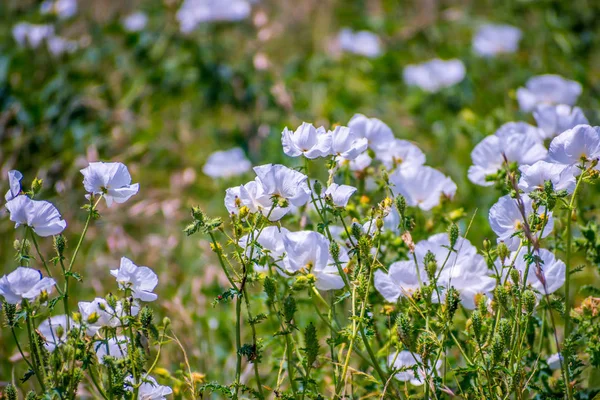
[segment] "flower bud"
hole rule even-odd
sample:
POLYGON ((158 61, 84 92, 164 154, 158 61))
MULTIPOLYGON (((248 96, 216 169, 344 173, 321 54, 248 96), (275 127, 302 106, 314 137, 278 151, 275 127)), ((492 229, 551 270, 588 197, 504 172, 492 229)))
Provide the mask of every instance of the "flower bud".
POLYGON ((455 313, 458 308, 460 301, 460 297, 458 291, 454 287, 450 287, 447 293, 445 301, 445 308, 446 318, 450 323, 453 319, 455 313))
POLYGON ((171 325, 171 321, 169 317, 164 317, 162 321, 163 328, 165 329, 169 327, 171 325))
POLYGON ((340 255, 340 249, 338 244, 336 243, 338 242, 332 241, 330 245, 330 253, 334 261, 338 262, 340 255))
POLYGON ((239 208, 239 217, 242 218, 246 218, 248 215, 250 211, 248 207, 247 206, 243 206, 239 208))
POLYGON ((150 307, 146 306, 141 310, 140 315, 140 320, 143 328, 148 330, 151 326, 153 322, 153 311, 150 307))
POLYGON ((483 242, 483 250, 486 252, 490 251, 491 245, 490 241, 486 238, 483 242))
POLYGON ((33 196, 37 195, 40 191, 43 185, 43 181, 40 179, 36 177, 33 181, 31 187, 31 189, 33 196))
POLYGON ((510 277, 515 286, 518 286, 520 282, 520 273, 517 269, 513 268, 510 271, 510 277))
POLYGON ((400 216, 401 221, 402 220, 404 216, 406 208, 406 202, 405 198, 401 195, 400 195, 396 197, 395 202, 396 207, 400 216))
POLYGON ((471 319, 471 325, 476 338, 478 340, 480 339, 483 323, 483 319, 479 310, 475 310, 472 314, 471 319))
POLYGON ((426 272, 429 279, 433 281, 435 279, 435 275, 437 270, 437 263, 434 259, 433 261, 428 262, 426 266, 426 272))
POLYGON ((288 295, 284 300, 284 305, 283 310, 284 318, 287 323, 289 323, 293 320, 294 316, 295 313, 297 309, 296 302, 293 296, 292 295, 288 295))
POLYGON ((504 308, 508 308, 508 304, 509 294, 505 287, 503 286, 497 286, 495 292, 495 297, 500 305, 504 307, 504 308))
POLYGON ((407 346, 411 345, 412 337, 413 327, 408 316, 404 314, 400 313, 397 317, 396 321, 398 337, 400 341, 407 346))
POLYGON ((376 226, 378 231, 381 231, 384 225, 384 222, 382 218, 378 217, 376 220, 376 226))
POLYGON ((505 344, 511 343, 512 331, 511 325, 508 319, 502 318, 499 322, 498 326, 498 330, 501 337, 505 344))
POLYGON ((38 298, 38 299, 41 305, 47 302, 49 298, 49 295, 47 291, 46 290, 42 290, 38 298))
POLYGON ((82 320, 81 318, 81 314, 78 312, 73 312, 71 318, 75 323, 80 324, 81 324, 82 320))
POLYGON ((353 223, 351 227, 351 233, 353 237, 357 240, 359 240, 362 235, 362 229, 361 225, 357 223, 353 223))
POLYGON ((505 261, 509 254, 509 250, 508 248, 504 242, 500 242, 497 247, 498 256, 503 266, 504 264, 505 266, 505 261))
POLYGON ((320 196, 322 192, 322 184, 317 180, 315 180, 314 183, 313 187, 314 193, 318 196, 320 196))
POLYGON ((55 250, 59 256, 62 256, 67 244, 66 238, 61 234, 60 235, 54 236, 54 246, 55 250))
POLYGON ((524 307, 527 313, 529 314, 533 313, 534 310, 537 302, 537 299, 534 293, 530 290, 527 290, 523 293, 523 297, 524 307))
MULTIPOLYGON (((100 317, 98 313, 96 312, 92 312, 88 317, 86 321, 89 324, 93 324, 98 321, 100 317)), ((100 305, 101 303, 99 305, 100 308, 102 308, 102 305, 100 305)))
POLYGON ((448 232, 450 244, 451 249, 452 247, 453 249, 455 245, 459 236, 459 230, 458 226, 454 223, 452 223, 449 227, 448 232))
POLYGON ((56 326, 56 336, 60 338, 64 335, 65 331, 64 327, 63 326, 59 324, 60 325, 56 326))
POLYGON ((274 299, 276 295, 276 286, 275 281, 272 277, 268 276, 264 278, 263 287, 265 294, 266 292, 269 301, 272 302, 274 299))
POLYGON ((5 388, 4 393, 6 399, 9 400, 16 400, 18 399, 17 395, 17 391, 15 387, 15 386, 10 383, 8 383, 5 388))
POLYGON ((5 301, 3 301, 2 306, 2 308, 6 322, 9 327, 13 327, 15 325, 16 319, 16 310, 17 308, 15 304, 10 304, 5 301))
POLYGON ((493 339, 492 342, 492 360, 494 364, 497 364, 501 362, 504 352, 504 344, 502 339, 500 335, 496 334, 493 339))

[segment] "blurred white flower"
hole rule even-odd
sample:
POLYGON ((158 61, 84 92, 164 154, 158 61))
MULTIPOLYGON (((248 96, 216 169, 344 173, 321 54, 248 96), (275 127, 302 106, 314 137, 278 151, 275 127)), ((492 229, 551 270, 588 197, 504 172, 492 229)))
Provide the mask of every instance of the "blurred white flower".
POLYGON ((18 304, 24 299, 33 300, 39 296, 42 292, 51 292, 56 283, 53 278, 44 277, 40 271, 32 268, 22 267, 18 267, 12 272, 0 278, 0 295, 4 297, 5 301, 10 304, 18 304))
POLYGON ((347 160, 354 160, 369 147, 367 138, 361 137, 354 133, 350 128, 342 126, 337 126, 333 131, 329 131, 331 138, 331 154, 341 157, 347 160))
POLYGON ((93 346, 95 350, 97 358, 100 364, 104 364, 104 357, 109 356, 113 357, 117 359, 121 359, 126 357, 128 353, 128 349, 129 339, 125 336, 120 335, 104 340, 95 342, 93 346))
POLYGON ((434 59, 424 63, 413 65, 408 65, 404 68, 403 75, 405 83, 409 86, 416 86, 425 91, 434 93, 459 83, 465 78, 466 72, 464 64, 459 59, 444 60, 438 59, 434 59))
POLYGON ((557 370, 561 369, 561 365, 563 360, 562 355, 559 353, 555 353, 548 357, 547 362, 548 365, 551 370, 557 370))
POLYGON ((251 6, 249 2, 245 0, 185 0, 177 12, 176 17, 180 24, 180 30, 184 33, 188 33, 194 30, 200 23, 215 21, 238 21, 247 18, 251 12, 251 6))
POLYGON ((343 28, 338 35, 338 41, 341 49, 348 52, 361 55, 372 58, 379 56, 382 52, 381 42, 378 36, 372 32, 363 30, 355 32, 347 28, 343 28))
POLYGON ((45 340, 44 346, 48 352, 53 352, 55 348, 66 342, 68 332, 67 329, 68 324, 72 329, 78 326, 73 320, 68 321, 70 318, 66 315, 57 315, 49 318, 44 321, 39 325, 37 330, 41 333, 45 340))
POLYGON ((10 170, 8 173, 8 177, 9 189, 5 195, 5 199, 7 202, 13 199, 19 195, 21 191, 21 183, 23 176, 20 171, 14 170, 10 170))
POLYGON ((533 113, 533 115, 539 127, 544 134, 544 139, 551 139, 565 131, 581 124, 586 125, 589 123, 582 110, 578 107, 573 107, 563 104, 555 105, 543 104, 537 106, 533 113))
POLYGON ((83 183, 85 188, 88 193, 101 195, 105 198, 107 206, 110 207, 114 201, 117 203, 123 203, 139 191, 139 183, 131 184, 132 178, 126 166, 119 162, 92 162, 85 168, 80 171, 84 177, 83 183))
POLYGON ((524 122, 518 121, 520 122, 509 122, 505 123, 498 128, 494 134, 495 136, 504 137, 513 134, 519 134, 528 136, 536 141, 541 142, 545 139, 545 133, 539 128, 530 124, 524 122))
POLYGON ((213 178, 227 178, 242 175, 251 169, 252 166, 250 161, 246 157, 244 152, 239 146, 231 149, 223 151, 216 151, 209 156, 203 168, 204 174, 213 178))
POLYGON ((45 0, 40 7, 40 12, 43 14, 53 14, 57 16, 61 19, 66 19, 70 18, 76 14, 78 6, 77 4, 77 0, 45 0))
MULTIPOLYGON (((166 396, 167 396, 173 393, 172 389, 167 386, 159 385, 153 377, 149 376, 145 376, 143 381, 139 387, 138 392, 138 400, 166 400, 166 396)), ((132 385, 137 384, 132 376, 125 377, 125 381, 132 385)), ((126 386, 127 391, 133 391, 132 386, 126 386)))
POLYGON ((405 197, 407 205, 421 208, 423 210, 427 211, 438 205, 442 196, 449 198, 453 198, 457 188, 455 183, 451 179, 436 169, 426 166, 417 166, 410 168, 402 169, 394 171, 389 177, 391 188, 396 194, 400 194, 405 197))
POLYGON ((25 195, 20 195, 6 203, 6 207, 10 213, 10 220, 16 223, 15 228, 24 225, 31 227, 34 232, 40 236, 45 237, 60 234, 66 227, 67 223, 62 218, 56 207, 51 202, 33 200, 25 195))
POLYGON ((30 47, 34 49, 39 47, 44 40, 54 36, 54 27, 51 25, 39 25, 22 22, 13 26, 12 32, 14 40, 22 47, 30 47))
POLYGON ((322 127, 316 128, 311 124, 304 122, 294 132, 285 127, 281 137, 284 153, 291 157, 297 157, 301 155, 309 159, 313 159, 330 155, 331 149, 332 136, 322 127))
POLYGON ((128 15, 122 20, 122 24, 125 30, 129 32, 138 32, 143 30, 146 26, 148 22, 148 16, 144 12, 140 11, 136 11, 128 15))
POLYGON ((348 166, 351 171, 363 171, 371 165, 372 159, 367 153, 368 152, 364 152, 358 156, 353 160, 348 160, 342 157, 336 157, 336 160, 338 167, 348 166))
POLYGON ((335 205, 339 207, 346 207, 350 198, 357 190, 357 188, 347 185, 339 185, 333 182, 326 190, 324 194, 325 196, 330 198, 335 205))
MULTIPOLYGON (((573 128, 566 131, 554 138, 550 144, 548 156, 550 162, 574 166, 579 165, 583 160, 587 163, 600 159, 600 127, 592 127, 588 125, 578 125, 573 128)), ((600 168, 598 165, 596 169, 600 168)))
MULTIPOLYGON (((520 237, 514 234, 523 231, 524 220, 516 199, 511 198, 510 195, 505 195, 498 200, 491 208, 489 212, 489 221, 492 229, 498 237, 498 242, 503 241, 510 251, 516 251, 520 243, 520 237)), ((548 219, 545 227, 542 233, 542 238, 547 237, 553 230, 554 224, 552 212, 546 213, 542 206, 537 212, 538 215, 548 219)), ((530 197, 526 195, 521 196, 523 202, 525 214, 528 220, 533 211, 532 201, 530 197)))
POLYGON ((570 194, 575 189, 576 181, 571 167, 561 164, 551 163, 541 160, 531 165, 524 165, 520 166, 521 176, 518 185, 520 189, 527 193, 537 190, 544 190, 546 180, 552 182, 554 190, 567 190, 570 194))
POLYGON ((306 204, 310 197, 311 193, 307 184, 307 176, 297 171, 291 169, 282 165, 277 165, 267 164, 258 167, 254 167, 258 182, 261 186, 264 194, 270 197, 274 196, 286 200, 291 204, 298 207, 306 204))
POLYGON ((376 151, 376 158, 389 170, 396 168, 401 169, 412 168, 422 166, 426 160, 425 155, 419 147, 406 140, 394 139, 384 147, 381 148, 376 151))
POLYGON ((525 86, 517 89, 517 98, 521 110, 527 112, 533 111, 537 105, 544 104, 559 104, 574 105, 582 91, 582 87, 580 83, 566 79, 558 75, 547 74, 534 77, 528 80, 525 86))
MULTIPOLYGON (((393 376, 398 380, 404 382, 409 382, 413 385, 417 386, 424 385, 426 376, 432 371, 426 372, 423 368, 423 363, 421 357, 417 354, 403 349, 401 352, 388 355, 388 364, 391 370, 401 370, 393 376), (417 375, 415 378, 415 373, 413 369, 416 363, 420 365, 417 368, 417 375)), ((439 370, 441 366, 441 361, 436 362, 436 367, 439 375, 439 370)))
POLYGON ((511 25, 497 24, 485 24, 478 29, 473 39, 473 48, 476 54, 485 57, 490 57, 504 53, 513 53, 517 51, 519 46, 519 41, 521 40, 522 34, 521 30, 511 25))
MULTIPOLYGON (((102 327, 110 327, 115 328, 121 326, 121 320, 129 314, 127 310, 124 309, 122 304, 119 300, 113 310, 106 300, 102 298, 96 298, 90 302, 79 302, 78 305, 79 312, 81 315, 81 321, 86 325, 87 329, 86 331, 89 336, 94 336, 102 327)), ((136 316, 139 312, 139 306, 134 303, 131 307, 131 316, 136 316)))
POLYGON ((151 269, 145 266, 138 267, 129 259, 125 257, 122 257, 119 269, 111 270, 110 272, 116 279, 120 288, 124 290, 128 289, 131 290, 133 298, 147 302, 157 300, 157 295, 152 292, 158 283, 158 277, 151 269))
POLYGON ((367 139, 369 148, 373 149, 374 151, 383 150, 393 142, 395 138, 393 133, 390 127, 380 120, 376 118, 369 118, 362 114, 355 114, 348 123, 348 126, 353 133, 358 137, 367 139))
POLYGON ((77 41, 66 39, 62 37, 58 36, 53 36, 47 39, 47 45, 49 50, 51 54, 55 56, 59 56, 65 53, 69 53, 69 54, 74 52, 78 49, 79 45, 77 41))

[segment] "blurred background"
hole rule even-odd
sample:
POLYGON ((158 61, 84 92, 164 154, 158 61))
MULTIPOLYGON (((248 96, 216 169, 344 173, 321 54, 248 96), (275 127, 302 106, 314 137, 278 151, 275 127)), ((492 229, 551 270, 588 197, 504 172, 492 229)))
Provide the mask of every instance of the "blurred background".
MULTIPOLYGON (((473 146, 508 120, 534 123, 532 115, 520 112, 514 91, 533 76, 551 72, 582 83, 584 89, 578 103, 593 126, 600 122, 600 2, 593 0, 506 0, 490 1, 384 0, 227 0, 227 13, 206 16, 193 8, 204 1, 152 0, 144 1, 78 0, 55 1, 1 0, 0 13, 0 190, 7 191, 7 171, 18 168, 25 176, 26 185, 36 176, 44 180, 43 198, 54 202, 70 225, 65 233, 73 246, 87 216, 80 208, 85 202, 80 169, 97 160, 124 162, 142 189, 128 203, 101 210, 102 218, 91 227, 76 269, 84 278, 73 298, 85 301, 117 289, 107 270, 117 267, 121 256, 129 256, 136 264, 151 266, 159 275, 157 315, 170 317, 195 371, 207 374, 207 380, 231 381, 235 364, 229 306, 211 307, 211 302, 228 284, 210 257, 208 244, 199 235, 187 239, 182 231, 191 205, 200 205, 212 215, 225 215, 224 189, 251 180, 254 174, 218 179, 204 175, 202 168, 212 151, 241 147, 254 165, 267 162, 290 162, 281 151, 281 130, 286 126, 294 129, 304 120, 320 125, 345 124, 357 112, 384 120, 398 137, 416 142, 427 155, 427 163, 449 174, 459 187, 454 204, 469 216, 476 212, 477 229, 469 237, 479 247, 484 237, 495 238, 487 224, 487 212, 500 194, 492 189, 475 186, 466 179, 473 146), (467 72, 462 82, 433 94, 403 83, 403 67, 435 58, 463 60, 467 72), (523 32, 517 52, 483 58, 473 50, 473 38, 480 26, 488 23, 513 25, 523 32), (343 30, 368 31, 377 36, 363 39, 344 39, 343 30)), ((12 243, 19 235, 2 208, 0 223, 0 276, 16 268, 12 243)), ((0 331, 0 380, 10 380, 16 353, 6 331, 0 331)), ((163 364, 178 369, 184 355, 175 343, 162 355, 163 364)), ((585 206, 590 218, 595 217, 594 195, 587 195, 585 206)), ((43 248, 52 249, 50 239, 43 241, 43 248)))

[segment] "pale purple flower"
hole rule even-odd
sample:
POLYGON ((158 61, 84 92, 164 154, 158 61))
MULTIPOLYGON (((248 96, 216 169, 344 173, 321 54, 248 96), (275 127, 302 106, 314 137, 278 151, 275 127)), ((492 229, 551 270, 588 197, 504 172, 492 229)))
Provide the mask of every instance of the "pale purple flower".
POLYGON ((456 59, 448 60, 434 59, 424 63, 413 65, 408 65, 404 68, 403 75, 405 83, 409 86, 416 86, 425 91, 434 93, 446 88, 453 86, 459 83, 465 78, 466 72, 465 67, 461 60, 456 59))
POLYGON ((533 113, 533 115, 539 127, 544 134, 544 138, 551 139, 565 131, 579 125, 587 125, 589 123, 582 110, 578 107, 573 107, 563 104, 555 105, 543 104, 537 106, 533 113))
POLYGON ((239 21, 247 18, 251 12, 251 6, 249 2, 245 0, 185 0, 177 12, 176 17, 180 24, 180 30, 184 33, 189 33, 196 29, 197 26, 202 23, 217 21, 239 21))
POLYGON ((311 124, 304 122, 294 131, 288 130, 287 126, 282 133, 282 142, 284 153, 291 157, 297 157, 301 155, 309 159, 314 159, 320 157, 325 157, 331 154, 331 135, 322 127, 316 128, 311 124))
POLYGON ((6 207, 10 214, 10 220, 15 222, 15 229, 21 225, 29 226, 38 236, 46 237, 60 234, 66 227, 66 221, 64 221, 56 207, 51 202, 33 200, 24 195, 19 195, 6 203, 6 207))
POLYGON ((473 48, 476 54, 485 57, 492 57, 504 53, 512 53, 517 52, 522 35, 522 33, 520 29, 510 25, 500 24, 485 24, 478 29, 473 39, 473 48))
POLYGON ((114 309, 110 306, 106 300, 102 298, 96 298, 90 302, 79 302, 78 307, 82 322, 86 327, 88 336, 94 336, 102 327, 110 327, 114 328, 122 326, 121 320, 129 315, 136 316, 139 312, 140 307, 136 304, 131 305, 131 315, 129 311, 124 309, 122 304, 119 300, 114 309), (91 323, 90 318, 90 317, 94 316, 95 321, 91 323))
MULTIPOLYGON (((167 386, 159 385, 153 377, 144 375, 144 379, 138 389, 138 400, 166 400, 167 396, 173 393, 172 389, 167 386)), ((125 378, 125 381, 132 385, 136 383, 132 375, 125 378)), ((127 391, 133 391, 132 386, 126 386, 127 391)))
POLYGON ((554 138, 550 144, 548 157, 551 162, 574 166, 581 164, 583 161, 587 163, 600 160, 600 127, 592 127, 588 125, 578 125, 573 128, 566 131, 554 138))
POLYGON ((571 166, 567 166, 562 164, 551 163, 541 160, 531 165, 524 165, 520 166, 521 176, 518 185, 520 189, 527 193, 537 190, 544 190, 546 180, 552 182, 554 190, 566 190, 571 194, 574 190, 576 182, 571 166))
POLYGON ((57 16, 61 19, 67 19, 73 17, 77 12, 78 5, 76 0, 45 0, 40 7, 40 12, 43 14, 53 14, 57 16))
POLYGON ((104 340, 95 342, 93 345, 96 353, 97 358, 100 364, 104 364, 104 357, 108 356, 113 357, 117 359, 122 359, 127 357, 128 353, 129 339, 125 336, 120 335, 104 340))
MULTIPOLYGON (((398 380, 404 382, 409 382, 415 386, 420 386, 424 384, 427 375, 431 374, 431 368, 428 368, 427 373, 423 368, 423 363, 420 356, 407 350, 403 350, 398 353, 390 354, 388 357, 388 364, 391 370, 401 370, 395 373, 394 377, 398 380), (419 364, 416 377, 413 369, 415 364, 419 364)), ((442 364, 438 359, 435 367, 438 371, 438 375, 442 364)))
POLYGON ((111 270, 110 272, 116 279, 121 289, 126 290, 131 290, 133 298, 147 302, 157 300, 157 295, 152 292, 158 283, 158 277, 150 268, 143 266, 140 267, 135 265, 131 260, 125 257, 122 257, 119 269, 111 270))
POLYGON ((123 203, 139 191, 139 183, 131 184, 132 178, 127 168, 124 164, 117 162, 92 162, 85 168, 80 171, 84 177, 83 183, 87 192, 91 194, 103 195, 109 208, 112 205, 113 201, 117 203, 123 203))
POLYGON ((355 114, 348 123, 348 127, 357 137, 366 138, 368 142, 368 147, 376 151, 380 149, 383 149, 390 145, 395 139, 394 135, 390 127, 380 120, 376 118, 369 118, 362 114, 355 114))
POLYGON ((528 80, 525 86, 517 89, 517 98, 522 111, 529 112, 535 109, 535 107, 541 104, 565 104, 571 106, 575 104, 582 91, 582 86, 578 82, 566 79, 558 75, 547 74, 534 77, 528 80))
POLYGON ((204 174, 213 178, 227 178, 242 175, 250 170, 252 166, 250 162, 246 157, 243 150, 239 146, 225 151, 216 151, 209 156, 203 168, 204 174))
POLYGON ((307 176, 297 171, 291 169, 282 165, 277 165, 267 164, 253 168, 257 176, 257 182, 261 185, 263 193, 270 197, 278 197, 286 200, 293 205, 298 207, 306 204, 310 197, 311 192, 308 188, 307 182, 307 176))
POLYGON ((56 283, 54 279, 48 277, 44 277, 40 271, 32 268, 23 267, 19 267, 11 273, 0 278, 0 295, 4 297, 5 301, 10 304, 19 304, 23 299, 30 300, 34 300, 44 292, 51 292, 56 283))
POLYGON ((48 352, 52 352, 59 346, 66 342, 68 333, 67 326, 68 325, 72 328, 76 328, 79 326, 67 316, 66 314, 53 316, 45 320, 39 325, 37 330, 41 333, 45 340, 44 346, 48 352))
POLYGON ((339 185, 335 183, 332 183, 325 192, 325 196, 330 198, 335 205, 339 207, 346 207, 348 203, 349 199, 357 190, 357 188, 347 185, 339 185))
POLYGON ((382 45, 378 36, 372 32, 364 30, 358 31, 353 31, 348 28, 343 28, 338 35, 338 41, 341 49, 348 52, 372 58, 379 56, 382 52, 382 45))
MULTIPOLYGON (((529 285, 535 290, 538 297, 539 298, 547 294, 553 293, 562 287, 565 282, 566 272, 566 264, 561 260, 556 258, 552 252, 546 249, 540 249, 538 254, 540 259, 540 264, 545 282, 545 288, 543 282, 539 280, 537 269, 535 262, 531 263, 527 269, 528 262, 526 257, 526 252, 522 250, 518 255, 515 251, 511 254, 510 259, 515 259, 514 268, 520 273, 521 277, 528 271, 526 282, 529 285)), ((502 273, 505 280, 510 272, 510 268, 505 268, 502 273)))
POLYGON ((23 176, 20 171, 14 170, 10 170, 8 173, 8 177, 9 189, 5 195, 5 199, 7 202, 13 199, 18 196, 21 192, 21 183, 23 176))
POLYGON ((148 17, 145 13, 140 11, 135 12, 128 15, 122 20, 122 24, 126 31, 131 32, 138 32, 143 30, 146 26, 148 21, 148 17))
POLYGON ((330 131, 331 137, 331 154, 341 157, 347 160, 354 160, 368 148, 368 138, 360 137, 351 130, 350 128, 342 126, 338 126, 332 131, 330 131))
POLYGON ((422 166, 425 162, 425 155, 418 147, 409 141, 398 139, 394 139, 384 147, 379 148, 376 153, 376 157, 389 170, 396 168, 402 169, 422 166))
POLYGON ((426 166, 417 166, 417 167, 402 169, 394 171, 389 177, 392 189, 396 194, 400 194, 405 197, 407 205, 421 208, 423 210, 427 211, 440 204, 440 197, 453 198, 457 188, 455 183, 451 179, 436 169, 426 166))
POLYGON ((22 22, 15 25, 12 30, 13 37, 20 47, 29 47, 35 49, 39 47, 44 40, 54 36, 54 27, 51 25, 39 25, 22 22))

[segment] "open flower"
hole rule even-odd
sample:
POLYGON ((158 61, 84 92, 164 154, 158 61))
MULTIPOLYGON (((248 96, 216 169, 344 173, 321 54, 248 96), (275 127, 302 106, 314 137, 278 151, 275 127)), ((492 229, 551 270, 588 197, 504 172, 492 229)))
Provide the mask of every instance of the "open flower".
POLYGON ((127 356, 128 352, 129 339, 125 336, 120 335, 108 339, 95 342, 93 346, 100 364, 104 364, 104 356, 110 356, 119 359, 125 358, 127 356))
POLYGON ((325 192, 325 196, 331 198, 332 202, 339 207, 346 207, 348 203, 349 199, 357 190, 357 188, 351 186, 345 185, 339 185, 335 183, 332 183, 325 192))
POLYGON ((351 130, 350 128, 342 126, 337 126, 333 131, 329 131, 332 137, 331 148, 331 152, 333 155, 341 157, 347 160, 354 160, 368 148, 368 138, 360 137, 351 130))
POLYGON ((83 185, 88 193, 93 194, 103 195, 106 201, 107 206, 110 207, 114 201, 117 203, 123 203, 139 191, 139 183, 131 184, 132 179, 127 168, 124 164, 117 162, 106 163, 104 162, 91 162, 89 166, 80 171, 84 177, 83 185))
MULTIPOLYGON (((522 277, 528 270, 526 282, 534 289, 539 297, 544 295, 553 293, 565 284, 566 266, 564 262, 556 258, 552 252, 546 249, 539 249, 540 264, 545 282, 545 288, 543 282, 539 279, 535 263, 531 263, 527 269, 528 260, 525 256, 526 252, 522 250, 520 254, 512 253, 510 258, 515 260, 514 268, 519 271, 522 277)), ((504 268, 503 275, 506 280, 509 273, 510 268, 504 268)))
POLYGON ((566 79, 558 75, 547 74, 534 77, 528 80, 525 86, 517 89, 517 98, 522 111, 529 112, 535 109, 535 107, 541 104, 559 104, 574 105, 582 91, 582 86, 578 82, 566 79))
MULTIPOLYGON (((489 221, 492 229, 498 236, 498 242, 503 241, 507 246, 509 250, 515 251, 519 246, 521 239, 518 234, 523 231, 524 220, 516 199, 511 198, 510 195, 505 195, 498 200, 491 208, 489 214, 489 221)), ((543 219, 547 219, 542 234, 542 238, 546 237, 553 231, 554 223, 552 216, 552 212, 545 213, 542 206, 538 211, 538 215, 543 219)), ((523 202, 525 214, 528 220, 533 213, 532 199, 525 195, 521 196, 523 202)))
POLYGON ((387 169, 402 168, 400 169, 411 168, 421 166, 425 163, 425 155, 417 146, 408 141, 399 139, 394 139, 384 147, 378 149, 376 153, 376 158, 382 162, 387 169))
POLYGON ((42 25, 33 24, 22 22, 15 25, 12 30, 13 37, 20 47, 29 47, 35 49, 39 47, 45 40, 54 36, 54 27, 48 24, 42 25))
POLYGON ((461 60, 456 59, 448 60, 434 59, 427 62, 415 65, 408 65, 404 68, 403 77, 406 84, 410 86, 416 86, 425 91, 434 93, 457 84, 463 80, 466 74, 465 67, 461 60))
POLYGON ((44 321, 38 326, 38 330, 45 339, 44 346, 48 352, 53 352, 55 348, 66 342, 68 332, 67 329, 67 325, 68 325, 72 328, 77 327, 77 325, 74 321, 70 320, 68 324, 67 322, 70 318, 66 315, 57 315, 49 318, 44 321))
POLYGON ((544 134, 544 138, 551 139, 565 131, 581 124, 587 125, 589 123, 582 110, 578 107, 573 107, 563 104, 555 105, 543 104, 537 106, 533 113, 533 115, 539 127, 544 134))
POLYGON ((23 176, 19 171, 15 170, 10 170, 8 173, 9 190, 7 192, 4 199, 8 202, 18 196, 21 192, 21 183, 23 176))
MULTIPOLYGON (((426 377, 431 371, 426 372, 423 368, 423 363, 421 357, 417 354, 403 349, 401 352, 388 355, 388 364, 392 370, 401 370, 393 376, 398 380, 404 382, 409 382, 413 385, 418 386, 423 385, 426 377), (414 368, 415 364, 420 364, 417 368, 417 376, 415 376, 414 368)), ((436 368, 439 372, 441 365, 441 361, 437 361, 436 368)))
POLYGON ((393 133, 389 126, 377 118, 369 118, 362 114, 355 114, 348 123, 348 126, 353 133, 358 137, 367 139, 368 147, 376 151, 380 149, 383 149, 389 145, 395 138, 393 133))
POLYGON ((574 166, 584 162, 588 163, 592 161, 600 159, 600 127, 592 127, 588 125, 577 125, 577 126, 562 133, 558 136, 554 138, 550 144, 548 157, 551 162, 574 166))
POLYGON ((144 266, 140 267, 136 266, 131 260, 125 257, 122 257, 119 269, 111 270, 110 273, 116 278, 120 288, 124 290, 128 289, 131 290, 133 297, 147 302, 157 300, 157 295, 152 292, 158 283, 158 276, 149 268, 144 266))
POLYGON ((45 237, 60 234, 66 227, 66 221, 63 220, 58 210, 50 202, 33 200, 24 195, 20 195, 6 203, 6 207, 10 213, 10 220, 16 223, 15 227, 22 225, 30 226, 34 232, 40 236, 45 237))
POLYGON ((521 30, 511 25, 499 24, 485 24, 478 29, 473 39, 473 48, 476 54, 485 57, 490 57, 504 53, 513 53, 517 51, 522 35, 521 30))
POLYGON ((282 165, 277 165, 268 164, 256 167, 254 169, 257 176, 257 182, 262 186, 262 193, 270 197, 274 197, 286 200, 293 205, 298 207, 306 204, 310 197, 310 191, 306 182, 307 176, 303 174, 282 165))
POLYGON ((239 21, 248 17, 251 12, 251 4, 246 0, 185 0, 177 12, 176 17, 180 24, 180 28, 181 32, 186 33, 192 32, 200 23, 215 21, 239 21))
POLYGON ((351 171, 363 171, 372 164, 372 158, 365 152, 358 156, 353 160, 348 160, 342 157, 337 157, 336 160, 338 167, 348 166, 351 171))
POLYGON ((396 194, 400 194, 405 197, 407 205, 419 207, 423 210, 427 211, 440 204, 440 200, 442 196, 449 198, 453 197, 457 189, 456 185, 451 179, 436 169, 426 166, 419 166, 394 171, 389 177, 392 189, 396 194))
POLYGON ((242 175, 251 169, 251 163, 246 157, 242 149, 237 147, 224 151, 216 151, 209 156, 203 168, 204 174, 213 178, 227 178, 242 175))
POLYGON ((316 128, 311 124, 303 122, 302 125, 293 132, 286 127, 282 133, 282 142, 284 153, 289 156, 293 157, 297 157, 301 155, 309 159, 328 156, 331 152, 331 135, 327 133, 323 127, 316 128))
MULTIPOLYGON (((144 379, 138 389, 138 400, 165 400, 167 396, 173 393, 172 389, 167 386, 159 385, 153 377, 149 376, 144 376, 144 379)), ((124 379, 131 385, 135 385, 135 379, 131 376, 129 376, 124 379)), ((133 391, 132 386, 126 386, 128 391, 133 391)))
POLYGON ((521 173, 521 177, 518 184, 519 188, 527 194, 535 190, 544 190, 545 182, 550 180, 555 190, 567 190, 570 194, 574 190, 576 183, 572 169, 572 167, 561 164, 551 163, 541 160, 531 165, 523 165, 519 167, 521 173))
POLYGON ((24 267, 19 267, 11 273, 3 276, 0 280, 0 295, 3 296, 7 303, 12 304, 18 304, 24 299, 29 300, 33 300, 42 294, 42 292, 50 292, 56 284, 53 278, 43 277, 42 273, 36 269, 24 267))
POLYGON ((338 34, 338 40, 341 50, 371 58, 374 58, 378 56, 382 53, 382 46, 379 37, 375 34, 369 31, 363 30, 356 32, 344 27, 338 34))
MULTIPOLYGON (((122 325, 121 320, 130 314, 128 311, 124 309, 122 303, 118 301, 114 309, 110 306, 106 300, 102 298, 96 298, 90 302, 79 302, 78 307, 82 323, 84 323, 87 329, 86 331, 89 336, 94 336, 102 327, 110 327, 115 328, 122 325)), ((139 311, 139 306, 133 304, 131 307, 131 316, 136 316, 139 311)))
POLYGON ((399 298, 411 296, 415 291, 421 287, 421 282, 427 282, 427 277, 424 270, 417 267, 414 261, 399 261, 391 264, 387 273, 381 270, 375 271, 374 278, 374 285, 377 291, 389 302, 396 303, 399 298))
POLYGON ((148 20, 148 16, 144 12, 138 11, 128 15, 122 20, 122 24, 126 31, 131 32, 137 32, 141 31, 146 27, 148 20))

